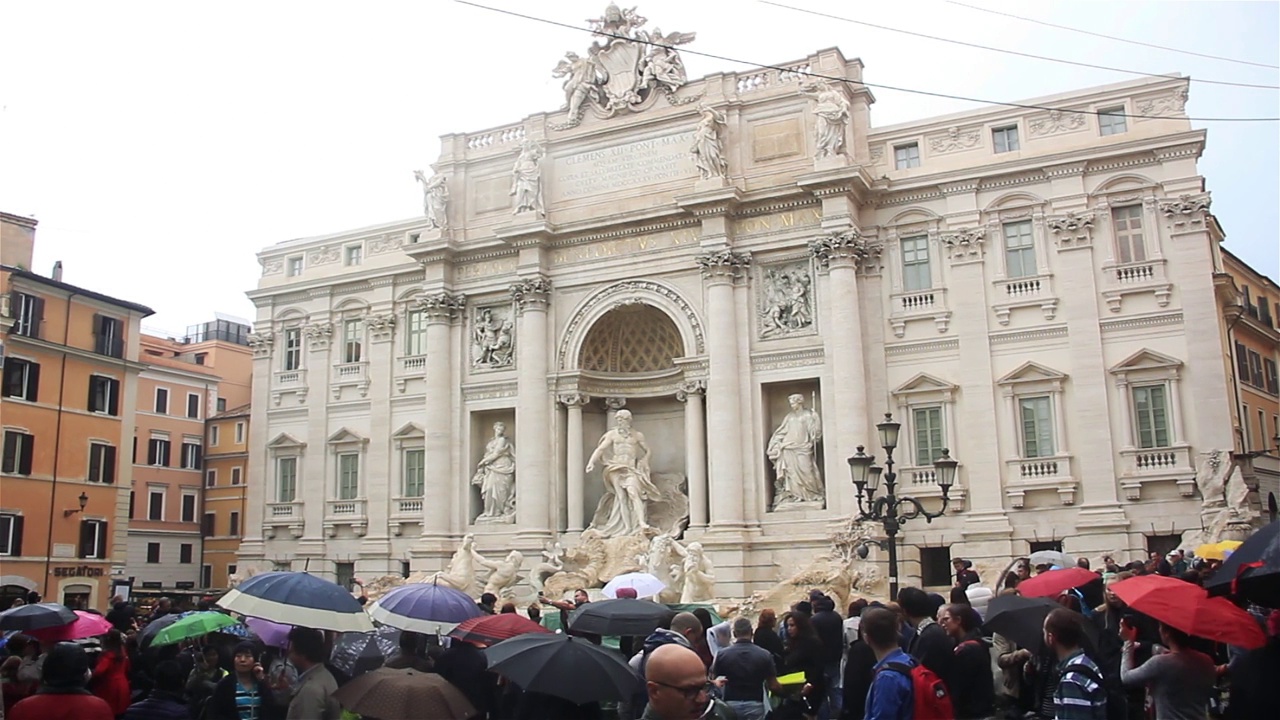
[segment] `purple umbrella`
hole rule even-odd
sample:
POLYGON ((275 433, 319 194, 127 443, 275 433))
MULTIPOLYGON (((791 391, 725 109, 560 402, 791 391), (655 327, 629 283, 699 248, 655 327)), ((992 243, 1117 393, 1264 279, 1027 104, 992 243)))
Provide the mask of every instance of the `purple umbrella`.
POLYGON ((259 618, 246 618, 245 623, 252 632, 266 645, 270 647, 283 648, 287 647, 288 639, 288 633, 293 629, 292 625, 282 624, 259 618))
POLYGON ((375 621, 400 629, 430 634, 442 634, 451 630, 454 625, 483 613, 469 595, 452 588, 434 583, 413 583, 395 588, 372 604, 368 612, 375 621))

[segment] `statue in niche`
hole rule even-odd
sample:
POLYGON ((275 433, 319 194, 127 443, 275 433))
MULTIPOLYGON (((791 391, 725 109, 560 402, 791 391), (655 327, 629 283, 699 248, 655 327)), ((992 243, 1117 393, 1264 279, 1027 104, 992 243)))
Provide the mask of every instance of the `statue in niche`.
POLYGON ((590 527, 605 537, 639 534, 650 528, 646 521, 646 501, 660 500, 661 494, 650 478, 649 460, 651 453, 642 433, 631 428, 632 414, 623 408, 615 414, 615 427, 605 433, 589 459, 585 469, 587 473, 593 472, 598 461, 604 461, 603 478, 605 493, 600 501, 590 527), (607 457, 603 456, 607 448, 611 454, 607 457))
POLYGON ((543 202, 540 163, 543 156, 542 149, 534 141, 526 139, 522 142, 518 157, 512 169, 512 186, 509 194, 515 198, 515 208, 512 215, 518 215, 525 212, 534 212, 541 216, 545 214, 543 202))
POLYGON ((815 458, 816 446, 821 437, 821 421, 816 411, 804 407, 804 396, 797 393, 787 397, 791 410, 771 436, 767 448, 767 456, 773 463, 776 477, 773 509, 777 510, 789 505, 808 504, 821 504, 825 501, 824 487, 815 458))
POLYGON ((519 580, 519 572, 523 563, 523 553, 513 549, 502 561, 491 561, 475 552, 475 562, 491 571, 482 592, 491 593, 498 597, 508 597, 514 594, 510 591, 519 580))
POLYGON ((447 211, 448 191, 445 176, 437 174, 428 179, 422 170, 418 170, 414 172, 416 179, 423 185, 424 201, 424 213, 427 219, 427 227, 433 229, 448 229, 447 211))
POLYGON ((491 522, 505 523, 514 521, 515 508, 514 475, 515 470, 514 453, 514 446, 505 434, 506 427, 504 422, 496 422, 493 426, 494 436, 486 446, 484 455, 478 463, 471 483, 479 487, 483 501, 483 512, 476 518, 476 523, 491 522))
POLYGON ((469 533, 463 536, 461 545, 452 557, 448 569, 434 574, 425 581, 446 585, 472 596, 478 594, 478 586, 476 576, 476 560, 478 556, 474 544, 474 536, 469 533))
POLYGON ((811 279, 807 270, 800 268, 788 269, 767 269, 764 274, 764 307, 761 313, 763 327, 761 333, 763 337, 779 336, 810 328, 813 324, 811 279))
POLYGON ((844 153, 846 127, 850 120, 850 105, 848 99, 838 90, 834 88, 825 80, 800 85, 800 94, 813 98, 816 102, 814 113, 816 119, 815 130, 816 148, 815 157, 819 159, 844 153))
POLYGON ((692 541, 684 550, 681 562, 671 566, 671 573, 680 589, 680 603, 703 602, 715 598, 715 582, 714 569, 709 558, 705 556, 701 543, 692 541))
POLYGON ((473 324, 472 355, 473 368, 502 368, 511 366, 513 359, 513 344, 512 325, 508 317, 500 317, 495 308, 487 307, 477 309, 473 324))
POLYGON ((727 163, 723 156, 720 129, 728 121, 722 112, 702 104, 699 108, 701 118, 694 132, 694 141, 690 150, 695 164, 698 168, 704 180, 716 177, 723 177, 727 175, 727 163))

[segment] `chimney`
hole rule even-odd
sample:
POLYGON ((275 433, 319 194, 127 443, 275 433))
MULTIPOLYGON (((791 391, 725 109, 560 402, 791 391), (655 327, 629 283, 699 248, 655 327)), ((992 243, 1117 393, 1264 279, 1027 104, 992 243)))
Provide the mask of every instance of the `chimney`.
POLYGON ((60 260, 55 262, 52 272, 52 279, 56 282, 61 282, 63 273, 63 264, 60 260))

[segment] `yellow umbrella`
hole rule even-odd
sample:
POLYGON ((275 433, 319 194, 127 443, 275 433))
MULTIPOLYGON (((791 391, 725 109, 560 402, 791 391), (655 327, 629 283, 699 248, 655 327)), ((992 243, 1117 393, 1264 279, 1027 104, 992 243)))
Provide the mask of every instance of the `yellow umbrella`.
POLYGON ((1225 560, 1228 555, 1242 544, 1240 541, 1228 540, 1216 543, 1204 544, 1198 547, 1195 552, 1195 555, 1202 558, 1213 560, 1225 560))

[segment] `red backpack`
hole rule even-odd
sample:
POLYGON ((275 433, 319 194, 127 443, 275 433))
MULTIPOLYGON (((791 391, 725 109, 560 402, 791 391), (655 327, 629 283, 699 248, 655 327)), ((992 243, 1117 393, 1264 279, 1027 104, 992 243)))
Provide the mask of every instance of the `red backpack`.
POLYGON ((944 682, 931 670, 919 662, 913 666, 895 662, 889 662, 883 667, 907 675, 911 680, 913 692, 913 720, 954 720, 955 714, 950 694, 944 682))

